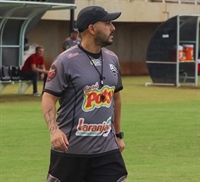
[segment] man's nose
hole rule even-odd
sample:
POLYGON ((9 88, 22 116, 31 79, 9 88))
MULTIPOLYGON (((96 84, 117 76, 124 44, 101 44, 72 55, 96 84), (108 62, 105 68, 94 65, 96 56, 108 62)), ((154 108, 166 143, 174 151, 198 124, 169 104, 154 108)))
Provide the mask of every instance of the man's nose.
POLYGON ((115 25, 114 27, 113 23, 111 23, 111 30, 114 31, 115 31, 115 25))

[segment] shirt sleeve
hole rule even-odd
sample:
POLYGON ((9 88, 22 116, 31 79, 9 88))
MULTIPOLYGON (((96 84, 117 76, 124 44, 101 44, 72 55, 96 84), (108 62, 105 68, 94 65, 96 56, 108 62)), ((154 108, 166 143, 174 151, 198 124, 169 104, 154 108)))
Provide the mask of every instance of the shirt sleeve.
POLYGON ((55 96, 60 97, 62 94, 66 89, 66 87, 68 87, 68 77, 66 72, 64 71, 66 70, 64 65, 62 61, 62 60, 59 59, 59 56, 53 63, 50 68, 47 79, 45 86, 45 87, 44 91, 49 93, 55 96))
POLYGON ((67 39, 66 39, 63 44, 62 47, 64 49, 68 49, 70 47, 67 39))
POLYGON ((119 61, 117 55, 116 58, 115 62, 117 70, 118 78, 118 82, 114 92, 116 93, 117 92, 123 89, 122 81, 120 67, 119 61))

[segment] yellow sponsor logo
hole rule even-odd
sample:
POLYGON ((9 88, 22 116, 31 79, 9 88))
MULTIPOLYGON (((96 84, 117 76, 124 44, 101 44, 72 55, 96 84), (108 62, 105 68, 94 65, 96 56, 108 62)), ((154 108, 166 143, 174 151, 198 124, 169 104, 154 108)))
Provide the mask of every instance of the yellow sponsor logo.
POLYGON ((102 89, 98 90, 99 89, 87 89, 89 90, 85 91, 83 105, 82 104, 82 109, 86 112, 94 110, 95 108, 104 107, 110 107, 112 100, 114 92, 114 87, 109 87, 105 85, 102 89), (102 100, 102 94, 105 97, 103 97, 104 99, 102 100))

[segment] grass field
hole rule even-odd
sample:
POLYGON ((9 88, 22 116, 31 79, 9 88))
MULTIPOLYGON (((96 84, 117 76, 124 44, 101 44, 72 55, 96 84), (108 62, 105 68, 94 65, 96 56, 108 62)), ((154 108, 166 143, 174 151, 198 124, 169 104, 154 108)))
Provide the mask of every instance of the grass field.
MULTIPOLYGON (((127 182, 200 182, 200 89, 195 88, 183 87, 175 88, 177 87, 152 86, 144 87, 145 82, 151 81, 149 77, 123 77, 124 89, 121 93, 123 102, 122 113, 122 128, 125 134, 124 140, 127 148, 122 153, 124 157, 129 174, 127 182)), ((17 85, 8 85, 0 96, 0 182, 44 182, 48 168, 49 162, 49 150, 50 146, 49 139, 49 134, 40 109, 41 98, 34 98, 31 94, 32 88, 30 88, 25 95, 17 95, 17 85)), ((43 83, 39 83, 40 91, 43 83)))

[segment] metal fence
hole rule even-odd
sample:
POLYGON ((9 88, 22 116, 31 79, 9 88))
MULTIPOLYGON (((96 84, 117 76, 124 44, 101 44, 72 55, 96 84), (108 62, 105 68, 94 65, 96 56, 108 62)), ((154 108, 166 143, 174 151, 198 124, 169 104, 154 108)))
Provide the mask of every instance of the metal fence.
POLYGON ((182 4, 180 3, 189 4, 200 4, 200 0, 152 0, 152 2, 156 2, 169 3, 177 3, 182 4))
POLYGON ((200 0, 120 0, 123 1, 131 2, 138 1, 153 2, 169 3, 173 3, 184 4, 197 4, 195 5, 200 4, 200 0))

